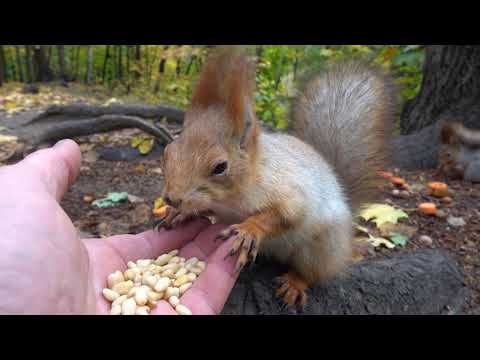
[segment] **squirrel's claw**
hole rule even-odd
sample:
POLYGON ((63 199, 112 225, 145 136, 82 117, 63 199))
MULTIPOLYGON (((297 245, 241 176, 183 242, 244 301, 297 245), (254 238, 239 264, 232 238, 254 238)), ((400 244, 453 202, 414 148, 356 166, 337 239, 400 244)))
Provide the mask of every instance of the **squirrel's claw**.
POLYGON ((249 231, 248 226, 241 224, 239 225, 233 225, 220 233, 216 238, 218 240, 227 240, 233 238, 232 248, 225 258, 233 256, 239 253, 236 265, 236 271, 240 272, 248 262, 255 262, 258 252, 258 246, 260 241, 254 233, 249 231))
POLYGON ((277 296, 281 298, 288 309, 289 308, 294 307, 300 310, 303 310, 307 302, 306 290, 308 287, 306 281, 296 274, 289 272, 275 279, 276 283, 280 283, 280 287, 276 291, 277 296))

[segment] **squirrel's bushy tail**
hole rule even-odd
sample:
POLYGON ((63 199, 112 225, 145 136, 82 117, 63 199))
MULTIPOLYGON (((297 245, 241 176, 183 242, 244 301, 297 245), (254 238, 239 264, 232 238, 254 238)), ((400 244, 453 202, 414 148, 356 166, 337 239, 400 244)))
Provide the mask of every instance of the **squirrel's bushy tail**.
POLYGON ((398 96, 393 80, 379 69, 360 62, 345 62, 334 65, 322 73, 315 76, 308 81, 293 106, 293 119, 291 127, 295 135, 315 148, 335 170, 339 176, 348 196, 352 209, 355 213, 362 204, 373 200, 378 192, 379 177, 376 172, 384 169, 389 156, 388 149, 397 110, 398 96))

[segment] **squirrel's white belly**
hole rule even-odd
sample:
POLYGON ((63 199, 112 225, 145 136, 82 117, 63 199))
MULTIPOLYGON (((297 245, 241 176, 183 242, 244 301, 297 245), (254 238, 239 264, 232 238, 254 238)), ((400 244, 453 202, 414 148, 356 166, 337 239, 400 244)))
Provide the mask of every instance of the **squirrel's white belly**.
POLYGON ((297 222, 295 228, 279 237, 265 239, 260 246, 260 253, 273 256, 280 261, 286 261, 295 251, 309 251, 310 246, 324 223, 326 227, 336 223, 342 224, 351 222, 351 212, 348 206, 342 189, 332 169, 320 155, 312 148, 294 137, 283 135, 262 134, 260 144, 262 153, 266 155, 260 159, 259 166, 265 167, 258 172, 262 174, 254 188, 250 190, 245 198, 241 207, 245 211, 240 222, 247 218, 246 214, 252 215, 261 210, 270 206, 275 206, 275 202, 291 202, 301 215, 301 220, 297 222), (289 198, 284 198, 287 193, 289 198))

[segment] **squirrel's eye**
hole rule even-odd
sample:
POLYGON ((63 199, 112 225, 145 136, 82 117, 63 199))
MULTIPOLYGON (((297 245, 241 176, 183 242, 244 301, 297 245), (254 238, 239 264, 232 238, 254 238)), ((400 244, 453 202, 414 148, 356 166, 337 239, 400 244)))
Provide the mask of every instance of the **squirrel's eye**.
POLYGON ((215 166, 212 172, 212 175, 215 176, 220 176, 224 175, 227 169, 228 165, 226 161, 222 162, 221 162, 216 165, 215 166))

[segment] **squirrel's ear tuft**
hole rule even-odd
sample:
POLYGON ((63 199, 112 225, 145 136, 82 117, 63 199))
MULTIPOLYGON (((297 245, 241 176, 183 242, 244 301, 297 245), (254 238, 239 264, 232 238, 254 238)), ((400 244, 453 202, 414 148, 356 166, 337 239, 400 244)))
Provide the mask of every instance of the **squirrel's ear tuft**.
POLYGON ((241 145, 246 143, 254 132, 256 124, 254 105, 255 68, 251 60, 245 55, 237 56, 232 60, 225 84, 226 98, 225 108, 227 120, 229 121, 233 131, 233 135, 239 139, 241 145))
POLYGON ((245 142, 249 137, 255 127, 254 102, 255 68, 254 62, 243 51, 240 47, 221 47, 214 54, 209 57, 202 70, 199 81, 196 86, 192 95, 191 106, 192 109, 206 109, 212 106, 217 106, 225 110, 227 125, 231 128, 233 136, 239 139, 241 143, 245 142))

